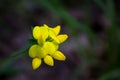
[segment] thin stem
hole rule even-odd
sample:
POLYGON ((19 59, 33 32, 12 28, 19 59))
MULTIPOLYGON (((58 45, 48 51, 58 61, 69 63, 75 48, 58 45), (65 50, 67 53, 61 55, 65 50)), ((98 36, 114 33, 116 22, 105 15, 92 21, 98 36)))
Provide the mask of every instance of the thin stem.
POLYGON ((1 62, 0 68, 0 72, 3 68, 4 69, 9 65, 16 59, 17 59, 26 53, 28 50, 29 45, 27 45, 20 50, 14 53, 12 53, 14 54, 6 58, 2 59, 0 59, 0 64, 1 62))

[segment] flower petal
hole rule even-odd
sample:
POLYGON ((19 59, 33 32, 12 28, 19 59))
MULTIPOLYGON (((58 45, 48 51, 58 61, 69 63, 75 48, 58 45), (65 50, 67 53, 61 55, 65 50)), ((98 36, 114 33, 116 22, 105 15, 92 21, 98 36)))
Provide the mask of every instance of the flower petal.
POLYGON ((34 58, 32 61, 32 66, 34 70, 38 68, 41 64, 42 63, 41 59, 37 58, 34 58))
POLYGON ((44 58, 44 62, 48 65, 50 66, 54 66, 54 62, 52 57, 48 55, 44 58))
POLYGON ((48 25, 44 24, 42 25, 47 28, 48 28, 48 25))
POLYGON ((44 40, 41 35, 37 40, 38 44, 42 47, 45 41, 44 40))
POLYGON ((48 28, 43 26, 44 27, 35 26, 33 30, 33 36, 35 39, 42 38, 43 38, 44 42, 45 40, 48 36, 48 28), (41 38, 41 36, 42 36, 42 37, 41 38))
POLYGON ((36 40, 41 34, 41 30, 39 26, 35 26, 33 29, 33 36, 36 40))
POLYGON ((49 35, 55 42, 59 43, 59 41, 56 36, 54 32, 51 30, 49 30, 49 35))
POLYGON ((53 33, 54 32, 56 36, 60 33, 60 29, 61 29, 60 25, 56 26, 55 28, 51 28, 52 31, 53 29, 53 33))
POLYGON ((29 56, 32 58, 39 57, 37 58, 42 58, 46 56, 47 54, 46 50, 45 50, 41 47, 38 45, 32 45, 29 50, 29 56))
POLYGON ((51 42, 45 42, 43 47, 46 52, 51 55, 58 49, 58 45, 56 45, 51 42))
POLYGON ((58 35, 57 38, 59 40, 59 44, 64 42, 68 37, 68 35, 64 34, 60 35, 58 35))
POLYGON ((43 48, 39 48, 38 50, 37 57, 42 58, 44 58, 47 54, 46 50, 43 48))
POLYGON ((61 52, 59 51, 57 51, 52 55, 54 59, 64 61, 66 59, 65 55, 61 52))
POLYGON ((32 45, 29 50, 29 56, 32 58, 36 57, 37 51, 37 49, 38 45, 32 45))
POLYGON ((43 27, 42 30, 42 36, 44 42, 47 38, 48 36, 48 28, 47 27, 43 27))

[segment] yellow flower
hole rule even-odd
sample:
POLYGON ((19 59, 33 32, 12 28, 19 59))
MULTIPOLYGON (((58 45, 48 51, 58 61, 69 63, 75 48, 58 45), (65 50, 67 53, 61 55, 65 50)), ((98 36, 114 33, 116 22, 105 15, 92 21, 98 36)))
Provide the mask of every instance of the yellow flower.
POLYGON ((59 35, 61 27, 59 26, 54 27, 56 28, 52 28, 48 27, 45 23, 43 26, 35 26, 33 29, 33 38, 37 40, 37 44, 33 44, 29 49, 29 55, 32 59, 33 57, 32 64, 33 69, 37 69, 41 64, 42 62, 42 58, 43 60, 46 64, 50 66, 54 66, 54 59, 62 61, 64 61, 66 58, 64 54, 58 50, 59 46, 59 44, 63 43, 68 37, 66 34, 63 34, 59 35))

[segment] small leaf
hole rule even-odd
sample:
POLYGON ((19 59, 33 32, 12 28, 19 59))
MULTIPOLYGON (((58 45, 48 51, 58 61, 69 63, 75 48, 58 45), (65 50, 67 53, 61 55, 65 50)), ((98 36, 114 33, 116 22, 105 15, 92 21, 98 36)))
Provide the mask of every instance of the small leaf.
POLYGON ((32 45, 33 44, 37 44, 37 40, 33 39, 28 39, 28 42, 32 45))

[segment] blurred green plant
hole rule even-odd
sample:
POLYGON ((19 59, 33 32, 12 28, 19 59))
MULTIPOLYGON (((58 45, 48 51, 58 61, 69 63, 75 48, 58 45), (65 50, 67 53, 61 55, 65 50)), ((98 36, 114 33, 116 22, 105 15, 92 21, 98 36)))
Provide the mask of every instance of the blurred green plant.
POLYGON ((100 78, 99 80, 108 80, 113 77, 113 79, 117 77, 119 77, 119 69, 118 71, 113 69, 120 68, 120 62, 119 64, 120 58, 120 51, 119 46, 120 48, 120 42, 118 38, 120 36, 116 35, 118 34, 118 26, 116 20, 117 15, 116 14, 114 0, 106 0, 106 5, 104 4, 102 0, 94 0, 94 1, 101 9, 106 15, 108 17, 110 24, 109 30, 108 28, 106 31, 107 35, 107 39, 108 43, 106 44, 108 44, 107 53, 106 52, 108 59, 108 68, 106 69, 109 69, 105 71, 107 71, 105 75, 104 73, 100 78), (117 58, 113 58, 113 56, 115 57, 117 58))

